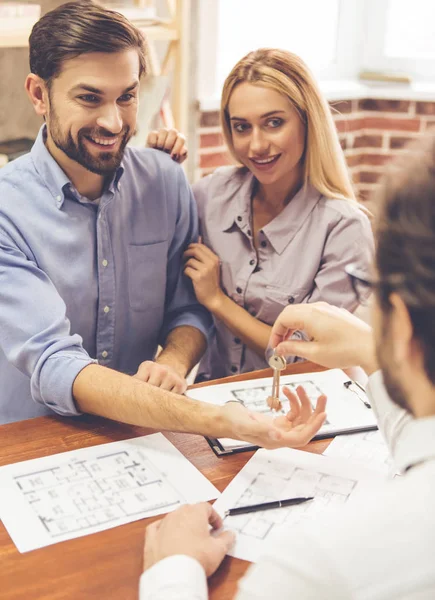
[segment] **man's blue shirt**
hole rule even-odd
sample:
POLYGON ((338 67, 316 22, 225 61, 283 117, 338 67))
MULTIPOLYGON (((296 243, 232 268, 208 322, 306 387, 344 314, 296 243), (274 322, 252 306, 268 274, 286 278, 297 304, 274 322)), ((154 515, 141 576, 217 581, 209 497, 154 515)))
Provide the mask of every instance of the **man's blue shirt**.
POLYGON ((133 375, 142 361, 154 358, 157 347, 176 326, 191 325, 208 335, 211 322, 207 311, 197 303, 190 281, 183 274, 182 254, 190 242, 197 239, 197 216, 195 202, 182 170, 164 153, 148 149, 127 148, 121 165, 97 203, 80 196, 45 146, 43 127, 30 153, 12 162, 0 171, 0 422, 8 422, 50 413, 47 407, 62 415, 78 414, 72 395, 72 385, 76 376, 84 367, 93 362, 133 375))

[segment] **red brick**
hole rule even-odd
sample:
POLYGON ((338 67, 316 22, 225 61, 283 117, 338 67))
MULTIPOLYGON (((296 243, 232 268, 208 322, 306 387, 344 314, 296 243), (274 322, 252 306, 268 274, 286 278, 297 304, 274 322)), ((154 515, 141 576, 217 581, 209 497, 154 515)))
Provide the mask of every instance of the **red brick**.
POLYGON ((222 146, 225 142, 221 133, 213 133, 211 134, 204 134, 200 135, 200 147, 205 148, 222 146))
POLYGON ((390 141, 390 148, 393 149, 400 149, 407 145, 409 143, 416 139, 416 137, 414 136, 391 136, 390 141))
POLYGON ((206 154, 200 155, 200 168, 203 169, 212 168, 232 164, 230 157, 227 153, 214 153, 212 154, 206 154))
POLYGON ((344 101, 340 101, 330 102, 330 105, 333 110, 332 111, 333 115, 336 115, 338 111, 338 113, 351 113, 352 111, 352 103, 349 99, 344 101))
POLYGON ((434 129, 435 127, 435 121, 429 120, 425 122, 425 131, 429 131, 434 129))
POLYGON ((417 114, 421 115, 434 116, 435 114, 435 102, 417 102, 416 105, 416 110, 417 114))
POLYGON ((416 132, 420 130, 420 123, 421 123, 419 119, 398 119, 386 117, 366 117, 364 120, 364 127, 368 129, 393 130, 411 131, 416 132))
POLYGON ((380 166, 385 164, 391 160, 391 156, 383 154, 369 153, 365 153, 363 157, 362 164, 374 166, 380 166))
POLYGON ((343 150, 346 150, 348 146, 347 140, 346 136, 340 136, 339 139, 340 144, 343 150))
POLYGON ((377 183, 381 177, 382 175, 383 174, 377 172, 361 171, 359 174, 359 182, 364 183, 377 183))
POLYGON ((200 127, 210 127, 219 126, 220 124, 220 118, 219 111, 208 111, 206 112, 202 112, 200 118, 200 127))
POLYGON ((359 101, 358 106, 359 110, 375 111, 386 112, 402 112, 406 113, 409 112, 410 101, 400 100, 376 99, 364 99, 359 101))
POLYGON ((360 173, 359 168, 355 168, 357 169, 349 169, 350 174, 352 181, 354 185, 358 184, 360 180, 359 177, 360 173))
POLYGON ((360 136, 356 136, 354 140, 353 147, 356 148, 363 148, 368 147, 377 148, 382 147, 383 141, 383 135, 362 135, 360 136))
POLYGON ((335 124, 338 132, 341 133, 346 133, 358 130, 364 128, 364 119, 338 119, 340 120, 335 120, 335 124))
POLYGON ((346 156, 346 162, 349 168, 361 165, 362 163, 363 156, 361 155, 353 155, 349 156, 346 156))

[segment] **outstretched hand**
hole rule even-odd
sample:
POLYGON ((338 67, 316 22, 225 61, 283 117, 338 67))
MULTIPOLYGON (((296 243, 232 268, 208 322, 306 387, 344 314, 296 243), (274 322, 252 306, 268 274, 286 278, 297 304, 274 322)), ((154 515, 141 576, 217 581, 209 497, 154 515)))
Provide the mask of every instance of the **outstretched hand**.
POLYGON ((276 417, 266 414, 249 411, 239 402, 228 402, 223 409, 232 423, 235 432, 234 437, 268 449, 273 449, 283 447, 298 448, 307 445, 321 428, 326 418, 326 396, 320 396, 317 401, 316 407, 313 411, 309 398, 304 390, 301 386, 297 388, 297 395, 285 387, 283 391, 289 400, 291 408, 287 414, 276 417))

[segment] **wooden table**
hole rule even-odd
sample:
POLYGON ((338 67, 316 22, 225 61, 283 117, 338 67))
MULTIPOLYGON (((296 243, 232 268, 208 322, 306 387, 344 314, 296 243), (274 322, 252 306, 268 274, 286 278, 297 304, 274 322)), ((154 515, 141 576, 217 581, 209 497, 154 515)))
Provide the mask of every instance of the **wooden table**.
MULTIPOLYGON (((97 533, 22 554, 17 551, 3 525, 0 522, 0 599, 5 600, 132 600, 137 598, 139 577, 142 571, 142 556, 145 524, 153 519, 135 522, 97 533)), ((42 417, 11 424, 0 426, 0 466, 53 454, 144 435, 152 431, 86 415, 80 418, 42 417)), ((216 457, 203 437, 189 434, 164 433, 167 437, 221 492, 254 453, 246 452, 220 458, 216 457)), ((209 581, 210 598, 222 600, 233 598, 237 582, 249 566, 247 562, 227 556, 220 568, 209 581)), ((296 373, 323 370, 310 363, 289 366, 285 373, 296 373)), ((330 441, 323 440, 310 444, 306 449, 311 452, 322 453, 330 441)), ((252 379, 271 375, 271 369, 250 374, 252 379)), ((245 375, 226 378, 225 382, 249 378, 245 375)))

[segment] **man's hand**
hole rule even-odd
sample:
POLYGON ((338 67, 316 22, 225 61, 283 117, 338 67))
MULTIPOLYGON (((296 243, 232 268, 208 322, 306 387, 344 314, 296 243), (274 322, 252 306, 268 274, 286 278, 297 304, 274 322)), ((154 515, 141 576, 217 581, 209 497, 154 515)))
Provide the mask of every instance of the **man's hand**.
POLYGON ((180 394, 183 394, 187 388, 187 381, 182 377, 172 368, 169 365, 161 364, 151 361, 143 361, 140 365, 138 370, 134 377, 157 387, 180 394))
POLYGON ((318 432, 326 419, 325 409, 326 405, 326 396, 320 396, 317 402, 316 409, 313 411, 308 397, 304 389, 299 385, 296 396, 287 388, 282 389, 290 402, 291 409, 287 415, 279 416, 275 418, 265 414, 248 411, 240 402, 228 402, 223 408, 227 418, 232 424, 234 432, 233 437, 243 440, 268 449, 273 449, 281 447, 287 447, 296 448, 306 446, 318 432))
POLYGON ((148 569, 161 560, 172 555, 187 555, 197 560, 205 570, 207 577, 214 573, 233 544, 235 537, 233 532, 224 531, 212 536, 212 531, 222 528, 222 519, 209 503, 202 503, 193 505, 186 505, 167 515, 161 520, 153 523, 146 528, 144 555, 144 571, 148 569))
POLYGON ((372 332, 371 327, 344 309, 338 308, 322 302, 310 304, 303 304, 287 307, 281 313, 273 326, 269 344, 272 348, 276 348, 277 353, 282 356, 295 355, 329 368, 345 368, 353 366, 361 366, 369 374, 378 369, 372 332), (309 341, 290 340, 291 335, 297 330, 302 330, 308 335, 309 341))
POLYGON ((185 136, 174 129, 170 129, 162 128, 162 129, 150 132, 147 138, 147 147, 149 147, 164 151, 170 155, 172 159, 180 164, 187 158, 188 152, 185 136))
POLYGON ((212 312, 216 306, 221 301, 224 296, 220 281, 220 263, 219 258, 215 253, 202 243, 191 243, 184 254, 184 259, 186 260, 184 273, 192 280, 197 300, 212 312))

